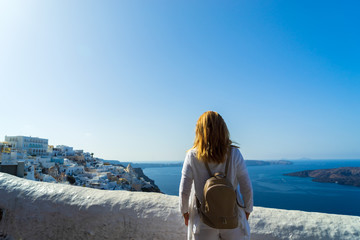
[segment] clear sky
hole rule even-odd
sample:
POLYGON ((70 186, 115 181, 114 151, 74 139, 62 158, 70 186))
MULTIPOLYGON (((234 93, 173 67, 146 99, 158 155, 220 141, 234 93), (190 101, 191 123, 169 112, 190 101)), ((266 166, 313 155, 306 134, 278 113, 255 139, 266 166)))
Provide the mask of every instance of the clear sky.
POLYGON ((304 157, 319 159, 360 159, 360 1, 183 1, 146 0, 112 1, 66 0, 52 1, 0 0, 0 93, 1 99, 0 140, 12 135, 36 136, 49 139, 49 144, 62 144, 92 152, 98 157, 123 161, 162 161, 183 160, 186 151, 193 145, 195 122, 204 111, 211 110, 219 112, 227 123, 233 140, 237 142, 246 159, 296 159, 304 157))

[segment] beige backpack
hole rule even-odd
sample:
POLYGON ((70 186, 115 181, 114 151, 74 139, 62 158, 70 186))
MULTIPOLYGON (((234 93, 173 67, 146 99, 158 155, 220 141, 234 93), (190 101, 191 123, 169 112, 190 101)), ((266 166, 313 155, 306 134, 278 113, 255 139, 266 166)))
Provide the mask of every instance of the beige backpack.
POLYGON ((230 157, 230 155, 227 159, 225 170, 225 174, 220 172, 213 175, 210 170, 208 165, 205 161, 205 165, 210 176, 210 177, 206 182, 204 188, 204 200, 200 203, 197 197, 197 207, 201 218, 204 223, 213 228, 220 229, 235 229, 238 225, 238 213, 236 195, 235 191, 230 181, 226 178, 230 157))

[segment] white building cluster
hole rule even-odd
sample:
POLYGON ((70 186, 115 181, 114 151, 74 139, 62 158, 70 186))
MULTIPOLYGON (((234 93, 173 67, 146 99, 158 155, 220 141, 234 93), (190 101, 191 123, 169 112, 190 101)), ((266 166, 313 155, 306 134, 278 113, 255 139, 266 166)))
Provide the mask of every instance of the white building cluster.
POLYGON ((143 191, 160 192, 157 186, 146 181, 141 170, 135 171, 130 164, 126 167, 119 165, 111 165, 98 158, 94 158, 93 153, 85 152, 82 150, 74 150, 73 147, 62 145, 53 146, 48 144, 48 139, 35 137, 19 136, 6 136, 4 142, 0 142, 0 172, 4 172, 31 180, 62 183, 94 188, 112 190, 120 190, 143 191))

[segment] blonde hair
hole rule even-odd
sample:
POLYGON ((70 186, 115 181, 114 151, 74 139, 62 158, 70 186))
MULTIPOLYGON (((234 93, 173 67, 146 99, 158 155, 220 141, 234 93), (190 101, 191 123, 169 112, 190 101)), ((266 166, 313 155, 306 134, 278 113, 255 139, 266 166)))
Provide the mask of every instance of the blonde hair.
POLYGON ((230 139, 230 135, 226 124, 221 115, 216 112, 212 111, 207 111, 200 116, 197 122, 196 126, 194 143, 192 149, 196 149, 197 158, 202 161, 208 162, 223 163, 226 159, 226 155, 229 151, 233 145, 230 139))

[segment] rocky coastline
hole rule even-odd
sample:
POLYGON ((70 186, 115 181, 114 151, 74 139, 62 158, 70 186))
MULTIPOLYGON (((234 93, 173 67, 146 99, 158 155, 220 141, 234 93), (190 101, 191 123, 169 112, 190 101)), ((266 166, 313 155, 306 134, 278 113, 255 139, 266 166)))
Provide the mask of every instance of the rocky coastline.
POLYGON ((150 179, 149 177, 144 174, 142 168, 133 168, 133 169, 136 174, 138 179, 142 179, 150 183, 150 185, 145 187, 143 187, 142 186, 141 191, 146 192, 154 192, 163 193, 159 190, 161 189, 156 185, 154 180, 150 179))

